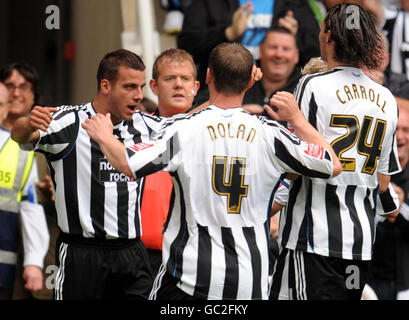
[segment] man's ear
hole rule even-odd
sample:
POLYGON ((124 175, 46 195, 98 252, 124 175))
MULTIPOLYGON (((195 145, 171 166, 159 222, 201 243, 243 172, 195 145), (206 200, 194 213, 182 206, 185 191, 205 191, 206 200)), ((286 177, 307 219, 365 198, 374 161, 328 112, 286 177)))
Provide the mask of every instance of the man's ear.
POLYGON ((206 84, 209 85, 210 85, 210 84, 212 81, 213 77, 211 73, 210 68, 207 68, 206 75, 206 84))
POLYGON ((102 79, 100 85, 100 91, 105 94, 109 94, 111 90, 111 85, 110 81, 106 79, 102 79))
POLYGON ((295 61, 295 65, 296 64, 300 63, 299 62, 300 53, 299 49, 297 49, 297 53, 295 59, 294 63, 295 61))
POLYGON ((326 43, 330 43, 331 41, 331 30, 328 30, 325 34, 325 41, 326 43))
POLYGON ((195 91, 194 95, 195 97, 200 87, 200 82, 199 81, 195 81, 194 89, 195 91))
POLYGON ((158 88, 157 81, 155 79, 151 79, 149 83, 149 85, 151 89, 155 96, 156 95, 157 97, 158 93, 158 88))

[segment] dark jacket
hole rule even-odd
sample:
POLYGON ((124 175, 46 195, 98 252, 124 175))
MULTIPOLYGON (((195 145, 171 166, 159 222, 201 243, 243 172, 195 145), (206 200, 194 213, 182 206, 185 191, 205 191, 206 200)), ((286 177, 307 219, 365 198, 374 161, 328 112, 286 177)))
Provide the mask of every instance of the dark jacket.
POLYGON ((243 104, 258 104, 262 106, 265 104, 269 104, 269 101, 272 95, 279 91, 284 91, 288 92, 293 93, 298 83, 298 82, 302 75, 299 68, 297 66, 291 74, 288 79, 284 86, 280 88, 274 92, 268 97, 266 97, 265 90, 263 86, 262 80, 257 82, 246 92, 243 100, 243 104))
MULTIPOLYGON (((183 26, 181 31, 178 36, 177 43, 178 47, 187 51, 193 56, 198 68, 198 79, 201 84, 201 91, 206 89, 205 78, 208 62, 209 55, 213 48, 219 44, 228 41, 225 35, 225 29, 231 24, 233 14, 239 7, 239 0, 194 0, 185 12, 183 26)), ((320 27, 316 19, 314 14, 307 1, 303 0, 275 0, 272 26, 278 25, 278 19, 284 16, 289 9, 293 10, 295 18, 297 19, 299 26, 299 30, 297 36, 297 40, 300 51, 300 66, 303 66, 312 57, 320 56, 319 43, 318 38, 320 27)), ((241 39, 237 39, 236 42, 241 42, 241 39)))

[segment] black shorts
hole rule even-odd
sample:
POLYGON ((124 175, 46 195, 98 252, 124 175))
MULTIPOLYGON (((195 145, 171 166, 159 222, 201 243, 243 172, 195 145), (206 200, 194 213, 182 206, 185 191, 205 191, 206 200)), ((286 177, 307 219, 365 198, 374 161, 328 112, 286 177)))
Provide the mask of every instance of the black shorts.
POLYGON ((153 279, 146 248, 140 239, 129 239, 107 240, 91 239, 79 237, 74 237, 61 233, 56 246, 56 257, 58 269, 55 278, 54 299, 60 300, 109 299, 147 299, 152 287, 153 279))
POLYGON ((159 269, 158 273, 154 281, 153 287, 149 297, 150 300, 203 300, 203 298, 192 296, 186 293, 177 286, 178 280, 171 275, 168 271, 166 271, 165 265, 162 264, 159 269))
POLYGON ((272 284, 270 290, 270 299, 275 300, 360 300, 367 278, 369 261, 349 260, 338 258, 321 256, 316 254, 295 250, 283 249, 276 264, 272 284))

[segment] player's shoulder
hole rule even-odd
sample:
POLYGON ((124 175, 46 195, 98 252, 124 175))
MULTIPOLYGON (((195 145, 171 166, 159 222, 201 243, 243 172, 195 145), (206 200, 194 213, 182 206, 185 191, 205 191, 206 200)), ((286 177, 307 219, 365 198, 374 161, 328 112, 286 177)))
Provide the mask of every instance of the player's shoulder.
POLYGON ((329 84, 333 83, 333 79, 336 79, 336 75, 342 70, 339 69, 335 69, 327 71, 312 74, 308 74, 301 77, 298 83, 296 91, 298 94, 302 94, 305 90, 307 88, 323 90, 328 87, 329 84))
POLYGON ((72 114, 78 114, 82 112, 89 114, 91 114, 93 109, 92 110, 92 105, 89 101, 89 103, 87 103, 76 105, 61 105, 57 107, 57 111, 55 112, 53 116, 55 120, 61 119, 62 118, 67 115, 72 114))
POLYGON ((340 69, 333 69, 331 70, 309 74, 302 76, 299 82, 307 83, 311 82, 312 83, 316 83, 320 82, 327 81, 328 78, 335 77, 333 76, 342 70, 340 69))
POLYGON ((75 112, 86 111, 92 108, 92 104, 89 102, 90 103, 86 103, 75 105, 62 105, 57 107, 58 111, 61 112, 75 112))
POLYGON ((396 19, 400 11, 398 9, 384 6, 383 10, 384 12, 384 20, 391 20, 396 19))

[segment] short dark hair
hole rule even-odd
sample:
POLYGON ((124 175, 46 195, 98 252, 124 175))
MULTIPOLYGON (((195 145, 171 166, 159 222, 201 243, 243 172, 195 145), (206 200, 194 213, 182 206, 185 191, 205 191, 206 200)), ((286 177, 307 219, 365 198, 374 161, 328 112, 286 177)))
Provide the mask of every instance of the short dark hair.
POLYGON ((21 62, 15 62, 6 65, 0 68, 0 82, 3 82, 11 76, 14 70, 15 70, 23 76, 25 80, 31 84, 31 88, 34 96, 34 105, 38 105, 40 102, 40 97, 39 76, 37 71, 34 67, 27 63, 21 62))
POLYGON ((334 58, 338 61, 361 67, 365 66, 369 69, 378 69, 382 63, 384 47, 382 43, 382 39, 376 25, 376 17, 369 11, 356 4, 346 3, 342 3, 331 8, 328 12, 324 20, 324 32, 331 31, 331 40, 335 42, 334 58), (347 25, 351 18, 351 13, 350 6, 358 9, 356 16, 359 20, 359 27, 350 27, 347 25))
POLYGON ((193 69, 193 73, 194 79, 196 79, 197 73, 196 66, 193 58, 191 54, 186 51, 182 49, 176 49, 172 48, 164 51, 156 58, 153 67, 152 74, 152 78, 156 80, 158 79, 159 75, 159 66, 162 61, 166 59, 168 59, 173 62, 173 61, 180 62, 189 61, 191 64, 193 69))
POLYGON ((119 49, 112 52, 107 53, 102 59, 99 65, 97 73, 98 91, 100 90, 100 84, 103 79, 109 80, 111 82, 115 82, 117 78, 118 70, 120 66, 131 68, 140 71, 145 71, 145 66, 142 60, 139 56, 132 52, 128 50, 123 49, 119 49))
POLYGON ((263 44, 270 33, 274 33, 274 32, 278 33, 282 33, 287 34, 294 37, 295 42, 297 49, 298 47, 297 38, 288 28, 280 26, 274 26, 267 30, 260 44, 263 44))
POLYGON ((208 66, 212 73, 214 81, 215 88, 218 92, 222 92, 228 94, 240 94, 245 90, 250 80, 254 61, 252 54, 242 45, 238 43, 222 43, 215 47, 210 54, 208 66))

